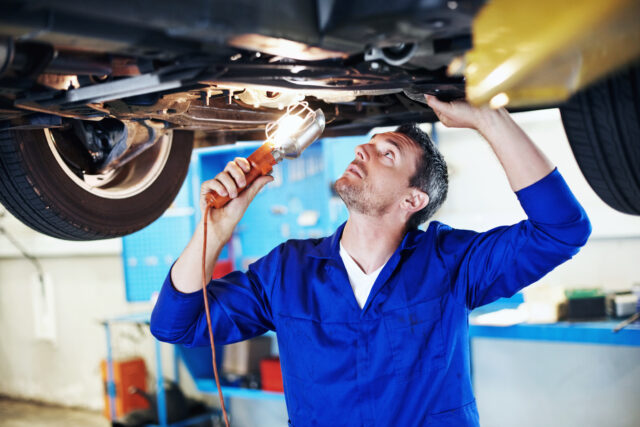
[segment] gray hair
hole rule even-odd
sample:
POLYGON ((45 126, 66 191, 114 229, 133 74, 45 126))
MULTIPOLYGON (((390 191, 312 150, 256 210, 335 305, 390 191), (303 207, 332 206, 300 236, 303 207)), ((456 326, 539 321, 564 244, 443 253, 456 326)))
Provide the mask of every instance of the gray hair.
POLYGON ((422 155, 418 160, 416 166, 416 171, 409 181, 410 187, 414 187, 419 189, 427 194, 429 198, 427 206, 412 215, 407 222, 407 229, 416 229, 420 225, 428 220, 440 207, 446 198, 448 189, 448 174, 446 162, 437 148, 426 133, 414 123, 400 125, 395 131, 404 134, 413 140, 422 149, 422 155))

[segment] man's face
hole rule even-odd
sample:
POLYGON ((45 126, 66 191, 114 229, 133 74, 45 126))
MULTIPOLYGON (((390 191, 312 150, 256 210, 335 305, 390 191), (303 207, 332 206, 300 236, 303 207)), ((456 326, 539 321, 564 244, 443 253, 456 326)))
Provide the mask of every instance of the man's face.
POLYGON ((378 216, 387 212, 406 195, 409 185, 409 180, 415 173, 418 160, 421 155, 421 149, 414 141, 404 134, 393 132, 388 132, 374 135, 368 143, 357 146, 355 151, 356 157, 349 165, 343 174, 335 183, 334 188, 350 210, 354 210, 361 213, 378 216))

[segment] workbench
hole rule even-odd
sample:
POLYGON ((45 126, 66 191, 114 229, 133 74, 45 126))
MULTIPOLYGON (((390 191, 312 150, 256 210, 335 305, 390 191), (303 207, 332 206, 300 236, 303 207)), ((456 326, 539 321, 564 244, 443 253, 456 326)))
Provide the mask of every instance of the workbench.
MULTIPOLYGON (((601 425, 634 426, 640 425, 640 409, 636 403, 640 392, 640 323, 633 323, 616 333, 611 330, 622 320, 602 320, 593 321, 564 321, 548 324, 520 324, 508 326, 469 325, 472 379, 482 425, 517 425, 524 427, 546 425, 601 425)), ((522 301, 521 294, 511 299, 504 299, 475 310, 470 317, 505 308, 516 308, 522 301)))
MULTIPOLYGON (((561 321, 553 323, 541 324, 523 323, 511 326, 490 326, 469 324, 469 334, 471 338, 481 338, 514 339, 540 341, 551 341, 606 345, 640 346, 640 322, 636 322, 617 332, 613 333, 613 328, 623 320, 600 319, 587 321, 561 321)), ((470 316, 470 320, 479 315, 504 309, 514 309, 524 302, 523 293, 518 293, 510 298, 502 298, 492 303, 473 310, 470 316)))

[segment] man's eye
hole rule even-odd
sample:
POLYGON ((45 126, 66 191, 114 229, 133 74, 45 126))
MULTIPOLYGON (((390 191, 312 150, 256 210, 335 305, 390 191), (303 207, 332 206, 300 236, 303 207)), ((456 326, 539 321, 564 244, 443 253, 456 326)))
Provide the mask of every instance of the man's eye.
POLYGON ((393 153, 390 151, 386 151, 384 155, 389 158, 392 159, 393 159, 393 153))

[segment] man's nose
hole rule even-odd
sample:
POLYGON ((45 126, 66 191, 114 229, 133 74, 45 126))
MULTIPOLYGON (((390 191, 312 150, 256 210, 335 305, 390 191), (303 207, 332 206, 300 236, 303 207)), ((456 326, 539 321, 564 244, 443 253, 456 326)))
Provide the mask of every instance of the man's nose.
POLYGON ((356 158, 357 158, 363 161, 367 161, 369 158, 369 156, 366 149, 366 144, 362 144, 357 146, 356 146, 355 150, 356 158))

